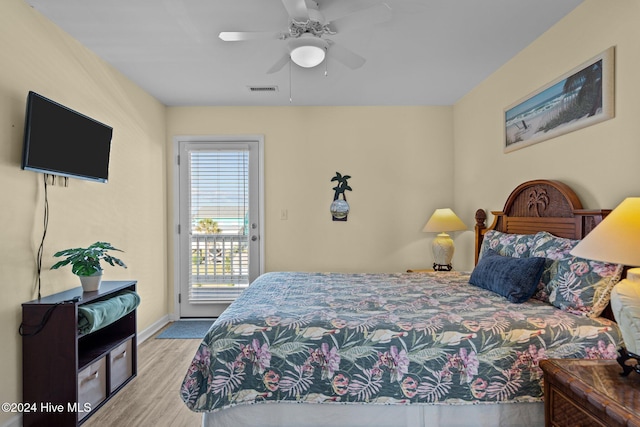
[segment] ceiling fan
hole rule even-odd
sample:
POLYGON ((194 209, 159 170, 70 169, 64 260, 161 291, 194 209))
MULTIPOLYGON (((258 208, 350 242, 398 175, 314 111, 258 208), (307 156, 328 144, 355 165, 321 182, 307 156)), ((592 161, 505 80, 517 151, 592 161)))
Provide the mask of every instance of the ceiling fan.
POLYGON ((233 32, 220 32, 219 38, 224 41, 246 41, 264 39, 287 40, 287 51, 266 73, 274 73, 283 68, 290 60, 302 67, 309 68, 314 67, 323 62, 327 54, 351 69, 357 69, 365 63, 366 59, 352 51, 334 42, 326 37, 345 31, 386 21, 391 18, 391 8, 385 3, 370 4, 365 7, 360 7, 344 0, 324 0, 321 4, 311 0, 281 0, 289 16, 288 30, 281 32, 247 31, 233 32))

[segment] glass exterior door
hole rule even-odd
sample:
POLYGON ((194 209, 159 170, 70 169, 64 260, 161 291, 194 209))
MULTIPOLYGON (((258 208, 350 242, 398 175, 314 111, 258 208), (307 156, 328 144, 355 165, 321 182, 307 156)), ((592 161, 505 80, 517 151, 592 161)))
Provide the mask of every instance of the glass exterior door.
POLYGON ((238 297, 260 273, 259 181, 258 143, 250 141, 234 141, 230 142, 180 142, 180 208, 179 232, 180 250, 180 291, 179 295, 180 317, 216 317, 227 305, 238 297))

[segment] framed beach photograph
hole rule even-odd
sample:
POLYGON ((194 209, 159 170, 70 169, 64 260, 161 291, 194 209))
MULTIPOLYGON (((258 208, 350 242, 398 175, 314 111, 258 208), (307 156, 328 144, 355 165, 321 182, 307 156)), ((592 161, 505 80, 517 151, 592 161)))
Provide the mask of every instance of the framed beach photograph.
POLYGON ((570 71, 547 85, 507 107, 504 112, 504 152, 506 153, 589 126, 614 117, 614 46, 570 71))

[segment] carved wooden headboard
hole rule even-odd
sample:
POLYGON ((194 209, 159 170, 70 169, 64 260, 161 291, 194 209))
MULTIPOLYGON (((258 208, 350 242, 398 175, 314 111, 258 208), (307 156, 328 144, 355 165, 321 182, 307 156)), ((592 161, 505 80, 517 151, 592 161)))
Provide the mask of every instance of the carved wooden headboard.
POLYGON ((518 234, 534 234, 540 231, 547 231, 559 237, 574 239, 581 239, 593 229, 611 210, 585 210, 575 192, 568 186, 562 182, 550 180, 532 180, 524 183, 515 188, 509 196, 502 211, 492 211, 494 218, 493 223, 487 228, 485 224, 487 216, 484 210, 480 209, 475 214, 476 223, 475 228, 475 262, 477 263, 484 234, 489 230, 495 230, 507 233, 518 234))
MULTIPOLYGON (((572 189, 562 182, 550 180, 532 180, 519 185, 509 196, 502 211, 492 211, 495 221, 487 228, 485 224, 487 216, 484 210, 480 209, 476 211, 475 240, 475 263, 477 264, 482 242, 485 234, 489 229, 514 234, 534 234, 540 231, 547 231, 559 237, 574 239, 581 239, 585 236, 610 213, 611 209, 589 210, 583 209, 580 200, 572 189)), ((606 307, 601 316, 615 321, 610 306, 606 307)))

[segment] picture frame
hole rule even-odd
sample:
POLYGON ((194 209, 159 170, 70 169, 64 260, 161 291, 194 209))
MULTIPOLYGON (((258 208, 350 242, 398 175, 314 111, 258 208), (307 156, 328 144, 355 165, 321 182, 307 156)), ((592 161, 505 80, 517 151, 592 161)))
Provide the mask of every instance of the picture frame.
POLYGON ((610 119, 614 117, 614 47, 611 47, 585 62, 536 91, 513 103, 504 110, 504 152, 506 153, 522 148, 610 119))

